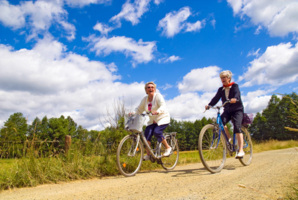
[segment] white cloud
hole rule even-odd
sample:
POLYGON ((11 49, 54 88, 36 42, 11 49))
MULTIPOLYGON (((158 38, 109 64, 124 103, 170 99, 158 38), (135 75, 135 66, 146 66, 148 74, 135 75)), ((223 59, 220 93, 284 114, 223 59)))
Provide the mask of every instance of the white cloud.
POLYGON ((264 53, 258 58, 250 62, 250 66, 247 71, 240 77, 240 81, 244 79, 246 81, 243 86, 249 86, 256 85, 269 84, 275 86, 282 85, 295 82, 298 80, 298 43, 294 46, 290 43, 284 44, 282 43, 276 46, 269 46, 264 53))
POLYGON ((164 58, 158 60, 159 63, 170 63, 168 62, 172 63, 176 61, 180 60, 182 59, 178 56, 172 55, 172 56, 164 58))
POLYGON ((14 29, 20 29, 22 28, 29 29, 29 34, 28 39, 36 38, 40 34, 48 34, 48 31, 52 24, 56 23, 62 27, 67 33, 66 37, 70 40, 75 39, 75 27, 71 24, 66 21, 67 11, 63 9, 63 4, 59 1, 44 1, 40 0, 35 2, 29 1, 20 2, 20 5, 10 5, 7 0, 0 1, 0 21, 5 25, 10 27, 14 29))
POLYGON ((290 33, 298 33, 298 28, 297 24, 298 18, 298 4, 297 0, 288 0, 284 1, 278 0, 261 0, 263 1, 255 0, 227 0, 232 7, 235 15, 239 14, 242 17, 247 16, 251 19, 252 23, 258 26, 257 33, 260 29, 260 25, 268 29, 270 36, 284 36, 290 33))
POLYGON ((186 23, 186 28, 185 32, 193 32, 201 30, 204 26, 206 22, 204 21, 206 20, 201 20, 203 21, 198 21, 194 23, 186 23))
POLYGON ((104 54, 104 55, 108 55, 113 52, 119 52, 123 53, 127 56, 131 56, 133 59, 133 63, 134 65, 140 63, 146 63, 150 61, 154 58, 153 53, 156 49, 156 45, 155 42, 143 42, 142 40, 136 41, 131 38, 129 38, 122 36, 115 36, 110 38, 104 37, 99 37, 91 36, 85 40, 89 41, 91 46, 92 46, 91 50, 96 52, 97 55, 104 54))
POLYGON ((209 67, 193 69, 189 73, 184 76, 182 81, 178 85, 179 90, 181 93, 194 92, 208 92, 215 91, 219 87, 221 86, 220 77, 219 79, 220 68, 216 66, 209 66, 209 67))
POLYGON ((164 1, 165 0, 154 0, 154 2, 157 6, 158 5, 164 1))
POLYGON ((120 77, 111 74, 104 64, 97 62, 91 62, 85 57, 69 53, 64 55, 65 47, 60 43, 56 41, 42 40, 31 50, 25 49, 14 51, 9 47, 1 45, 0 53, 3 57, 0 61, 0 81, 2 89, 17 91, 29 91, 35 93, 54 93, 65 90, 66 91, 81 87, 91 81, 107 80, 112 81, 120 77))
POLYGON ((261 54, 259 54, 260 48, 255 51, 253 50, 249 52, 247 56, 250 57, 248 56, 253 56, 257 57, 261 54))
POLYGON ((189 7, 182 7, 178 12, 174 11, 167 14, 164 18, 160 20, 158 26, 158 30, 162 29, 162 34, 168 37, 172 37, 184 30, 185 32, 189 32, 198 31, 205 25, 205 20, 201 21, 198 21, 194 23, 190 23, 186 21, 191 15, 191 12, 189 7))
POLYGON ((83 7, 87 5, 94 4, 108 4, 112 2, 112 0, 65 0, 66 4, 67 4, 72 7, 83 7))
POLYGON ((185 24, 185 22, 191 14, 190 9, 189 7, 182 7, 177 13, 176 11, 166 14, 166 16, 162 19, 159 22, 158 27, 159 29, 163 29, 162 34, 167 36, 168 37, 172 37, 177 34, 184 28, 185 24))
POLYGON ((256 114, 256 113, 261 111, 267 107, 268 105, 269 100, 270 100, 272 95, 267 95, 274 91, 274 89, 263 91, 265 90, 258 90, 251 92, 249 92, 245 95, 247 96, 242 96, 242 99, 244 107, 244 111, 247 113, 251 113, 256 114))
POLYGON ((63 114, 67 115, 70 114, 75 121, 86 128, 95 127, 101 127, 100 120, 106 118, 107 114, 107 110, 112 110, 117 100, 123 101, 129 109, 133 110, 139 103, 140 99, 145 96, 144 87, 144 83, 136 83, 127 84, 119 82, 120 76, 113 73, 117 70, 116 64, 112 63, 107 66, 99 61, 91 61, 86 57, 69 52, 68 53, 62 43, 49 39, 38 41, 37 45, 31 50, 27 49, 15 50, 8 46, 0 45, 0 53, 3 57, 0 61, 0 119, 7 119, 12 114, 16 112, 21 112, 32 121, 36 116, 40 118, 45 116, 49 117, 59 117, 63 114))
POLYGON ((141 17, 144 13, 148 11, 148 7, 151 0, 135 0, 134 3, 130 3, 130 0, 127 0, 125 4, 123 4, 122 9, 120 13, 112 17, 110 21, 116 22, 119 23, 123 19, 130 22, 134 25, 138 24, 141 17))
POLYGON ((107 34, 113 30, 115 29, 112 27, 108 27, 110 26, 101 23, 97 23, 93 28, 93 29, 98 31, 103 35, 109 35, 107 34))
POLYGON ((242 0, 227 0, 228 3, 232 6, 234 14, 236 14, 240 12, 242 7, 242 0))
POLYGON ((170 84, 166 83, 166 85, 159 87, 163 90, 166 90, 171 88, 174 87, 170 84))
POLYGON ((17 29, 23 27, 25 23, 25 18, 24 13, 20 6, 18 6, 10 5, 8 1, 4 0, 0 1, 0 21, 6 26, 12 27, 13 29, 17 29))
POLYGON ((170 113, 172 118, 176 120, 185 120, 194 121, 197 119, 201 119, 202 117, 206 117, 208 118, 217 116, 215 112, 208 112, 204 113, 205 109, 205 105, 207 105, 211 99, 215 94, 216 93, 211 93, 207 92, 201 95, 199 95, 196 93, 189 92, 191 93, 184 93, 170 100, 166 101, 169 112, 170 113))

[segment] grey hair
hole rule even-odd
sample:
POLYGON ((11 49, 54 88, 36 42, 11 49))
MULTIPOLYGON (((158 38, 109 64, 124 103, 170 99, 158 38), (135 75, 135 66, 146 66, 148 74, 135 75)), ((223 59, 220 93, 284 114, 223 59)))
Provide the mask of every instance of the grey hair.
POLYGON ((220 74, 220 79, 222 77, 226 77, 230 79, 232 79, 232 72, 228 70, 224 70, 226 71, 222 71, 220 74))
POLYGON ((152 84, 154 87, 156 92, 156 84, 152 81, 150 82, 148 82, 146 83, 144 89, 145 87, 145 91, 147 94, 146 89, 149 84, 152 84))

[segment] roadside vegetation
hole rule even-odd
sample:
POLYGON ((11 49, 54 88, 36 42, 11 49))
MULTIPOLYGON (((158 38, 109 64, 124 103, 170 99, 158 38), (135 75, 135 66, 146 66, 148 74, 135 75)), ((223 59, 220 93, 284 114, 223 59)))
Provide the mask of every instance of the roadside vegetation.
MULTIPOLYGON (((93 130, 89 131, 78 125, 69 117, 53 118, 49 119, 45 116, 41 121, 38 117, 29 126, 25 117, 20 113, 15 113, 5 122, 4 126, 0 131, 0 190, 12 188, 34 186, 47 183, 57 183, 62 181, 66 181, 82 179, 99 178, 106 176, 112 176, 120 174, 116 166, 116 150, 120 141, 125 135, 129 134, 124 127, 124 117, 125 111, 123 105, 119 104, 116 109, 115 116, 109 119, 111 126, 101 131, 97 131, 93 130), (65 136, 71 135, 72 141, 69 149, 65 148, 65 136)), ((294 93, 290 95, 284 95, 281 100, 277 96, 273 95, 267 107, 262 113, 258 113, 249 129, 252 134, 254 153, 270 150, 298 147, 297 126, 297 104, 298 96, 294 93)), ((197 150, 198 136, 200 131, 204 125, 211 123, 211 119, 204 118, 193 122, 184 122, 171 119, 171 122, 166 131, 170 132, 174 131, 178 133, 178 137, 180 153, 179 164, 195 163, 200 162, 199 154, 197 150)), ((155 163, 147 162, 143 162, 141 170, 146 170, 161 169, 161 166, 155 163)))

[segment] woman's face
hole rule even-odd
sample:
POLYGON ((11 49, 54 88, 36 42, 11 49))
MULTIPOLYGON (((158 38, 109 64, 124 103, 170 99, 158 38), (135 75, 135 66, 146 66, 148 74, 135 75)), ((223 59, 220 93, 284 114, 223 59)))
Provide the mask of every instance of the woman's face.
POLYGON ((230 83, 231 79, 226 76, 221 76, 223 77, 220 77, 223 85, 228 85, 230 83))
POLYGON ((149 95, 154 95, 155 91, 155 88, 153 84, 148 84, 146 87, 146 93, 149 95))

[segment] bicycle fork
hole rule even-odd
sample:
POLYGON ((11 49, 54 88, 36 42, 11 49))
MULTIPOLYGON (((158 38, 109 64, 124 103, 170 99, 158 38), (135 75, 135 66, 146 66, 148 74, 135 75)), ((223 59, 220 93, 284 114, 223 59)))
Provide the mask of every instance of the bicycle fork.
POLYGON ((131 157, 135 156, 136 152, 140 149, 138 149, 140 139, 140 135, 138 134, 136 137, 136 139, 134 139, 132 144, 131 145, 129 153, 128 151, 128 156, 132 156, 131 157))

